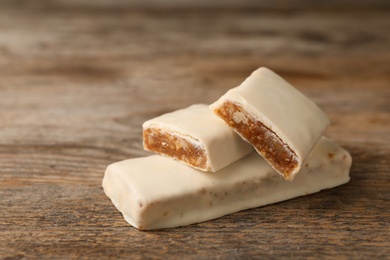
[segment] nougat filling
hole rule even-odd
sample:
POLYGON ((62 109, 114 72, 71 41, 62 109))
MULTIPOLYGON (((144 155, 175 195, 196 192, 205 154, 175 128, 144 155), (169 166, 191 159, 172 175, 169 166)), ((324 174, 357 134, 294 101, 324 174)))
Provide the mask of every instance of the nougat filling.
POLYGON ((282 173, 285 179, 290 179, 292 172, 298 165, 298 159, 296 155, 287 144, 282 141, 277 134, 267 127, 262 123, 254 118, 244 108, 237 104, 227 101, 223 105, 214 111, 231 127, 245 139, 254 146, 257 151, 279 172, 282 173))
POLYGON ((180 136, 179 134, 166 132, 156 128, 146 128, 143 132, 144 145, 145 149, 164 155, 171 157, 175 159, 183 162, 188 165, 204 170, 209 170, 207 167, 207 159, 206 154, 204 148, 199 144, 201 143, 196 143, 196 140, 189 137, 180 136))

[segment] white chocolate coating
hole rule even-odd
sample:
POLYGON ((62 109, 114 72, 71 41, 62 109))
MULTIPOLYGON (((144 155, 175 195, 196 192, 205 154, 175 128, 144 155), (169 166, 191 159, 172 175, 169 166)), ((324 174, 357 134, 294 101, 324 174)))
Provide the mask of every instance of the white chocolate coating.
MULTIPOLYGON (((282 78, 267 68, 261 67, 255 71, 239 86, 230 90, 217 101, 209 106, 213 111, 222 106, 224 102, 229 101, 234 104, 238 104, 251 114, 253 118, 261 122, 270 129, 286 144, 294 151, 298 158, 298 165, 292 173, 291 178, 298 172, 304 161, 309 155, 313 148, 329 125, 330 121, 320 108, 314 103, 282 78)), ((245 119, 242 114, 237 114, 235 120, 241 121, 245 119)))
POLYGON ((286 182, 263 158, 255 152, 213 174, 200 171, 184 165, 174 160, 156 155, 148 157, 127 160, 111 164, 107 167, 103 181, 103 187, 106 194, 117 208, 123 215, 126 221, 136 228, 145 230, 176 227, 214 219, 234 212, 278 202, 316 192, 343 184, 349 181, 349 170, 352 162, 349 153, 328 139, 322 138, 293 182, 286 182))
POLYGON ((205 150, 207 161, 207 168, 203 170, 215 172, 250 153, 254 149, 228 126, 208 108, 208 105, 202 104, 197 104, 186 108, 162 115, 153 119, 146 121, 143 125, 143 129, 151 128, 155 128, 167 134, 183 138, 196 147, 199 146, 205 150))

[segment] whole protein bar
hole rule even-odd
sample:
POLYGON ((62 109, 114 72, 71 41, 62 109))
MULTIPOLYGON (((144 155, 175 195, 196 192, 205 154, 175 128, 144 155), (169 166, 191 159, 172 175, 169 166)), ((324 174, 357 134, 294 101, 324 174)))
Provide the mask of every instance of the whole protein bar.
POLYGON ((176 227, 206 221, 239 211, 282 201, 316 192, 343 184, 349 181, 349 171, 351 164, 351 158, 349 153, 336 144, 323 137, 316 146, 300 172, 292 182, 287 182, 260 156, 255 152, 243 158, 213 174, 209 174, 186 166, 174 160, 157 155, 127 160, 111 164, 107 167, 102 184, 104 191, 129 224, 141 230, 146 230, 176 227))
POLYGON ((168 113, 145 122, 143 125, 143 144, 145 150, 152 151, 175 159, 192 167, 205 171, 215 172, 250 153, 254 149, 239 136, 209 109, 207 104, 197 104, 183 109, 168 113))
POLYGON ((239 86, 230 90, 217 101, 209 107, 244 139, 253 145, 257 152, 267 160, 277 172, 284 176, 285 180, 293 180, 312 150, 330 123, 328 118, 318 106, 282 78, 267 68, 262 67, 255 71, 239 86))

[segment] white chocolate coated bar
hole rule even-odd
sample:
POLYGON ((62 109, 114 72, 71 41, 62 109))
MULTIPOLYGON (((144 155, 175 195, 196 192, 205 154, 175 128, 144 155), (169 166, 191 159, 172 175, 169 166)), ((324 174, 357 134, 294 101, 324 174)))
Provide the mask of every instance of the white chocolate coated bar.
POLYGON ((157 155, 141 158, 127 160, 111 164, 106 170, 103 181, 104 191, 129 224, 141 230, 147 230, 176 227, 210 220, 239 211, 282 201, 316 192, 343 184, 349 181, 349 171, 351 164, 351 158, 348 152, 326 138, 322 138, 307 161, 293 182, 286 182, 264 159, 255 152, 213 174, 200 171, 184 165, 174 160, 157 155))
POLYGON ((201 104, 197 104, 187 108, 168 113, 145 122, 143 125, 143 131, 144 149, 158 153, 175 159, 195 168, 205 171, 215 172, 250 153, 254 149, 247 143, 210 110, 207 105, 201 104))
POLYGON ((328 118, 318 106, 282 78, 267 68, 262 67, 255 71, 239 86, 230 90, 216 102, 209 107, 244 139, 253 145, 258 152, 287 180, 292 180, 330 123, 328 118))

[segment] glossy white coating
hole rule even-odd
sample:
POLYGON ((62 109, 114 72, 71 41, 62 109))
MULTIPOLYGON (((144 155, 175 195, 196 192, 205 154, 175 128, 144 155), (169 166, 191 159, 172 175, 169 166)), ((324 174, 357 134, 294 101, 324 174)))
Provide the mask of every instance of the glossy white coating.
MULTIPOLYGON (((251 145, 244 141, 234 130, 227 126, 223 120, 218 117, 204 104, 197 104, 186 108, 162 115, 147 121, 143 125, 143 129, 154 128, 160 132, 168 135, 177 136, 186 140, 194 146, 199 147, 206 152, 207 162, 206 168, 201 170, 215 172, 250 153, 253 149, 251 145)), ((184 160, 180 162, 186 163, 184 160)))
POLYGON ((300 172, 292 182, 285 181, 264 159, 255 152, 213 174, 197 170, 165 157, 157 155, 146 157, 126 160, 109 165, 106 170, 103 181, 103 187, 106 194, 121 213, 129 224, 139 229, 145 230, 176 227, 196 223, 213 219, 242 210, 266 205, 316 192, 343 184, 349 181, 349 170, 352 162, 349 153, 336 144, 323 137, 316 146, 300 172))
MULTIPOLYGON (((298 165, 293 172, 291 178, 292 179, 299 170, 305 160, 309 155, 313 148, 329 125, 330 121, 320 108, 313 102, 281 77, 272 71, 263 66, 252 73, 242 84, 235 88, 231 89, 217 101, 209 106, 213 111, 222 106, 224 102, 228 101, 241 106, 249 113, 251 117, 261 122, 270 129, 286 144, 294 151, 298 158, 298 165)), ((245 120, 245 115, 238 113, 233 116, 233 120, 240 121, 245 120)))

